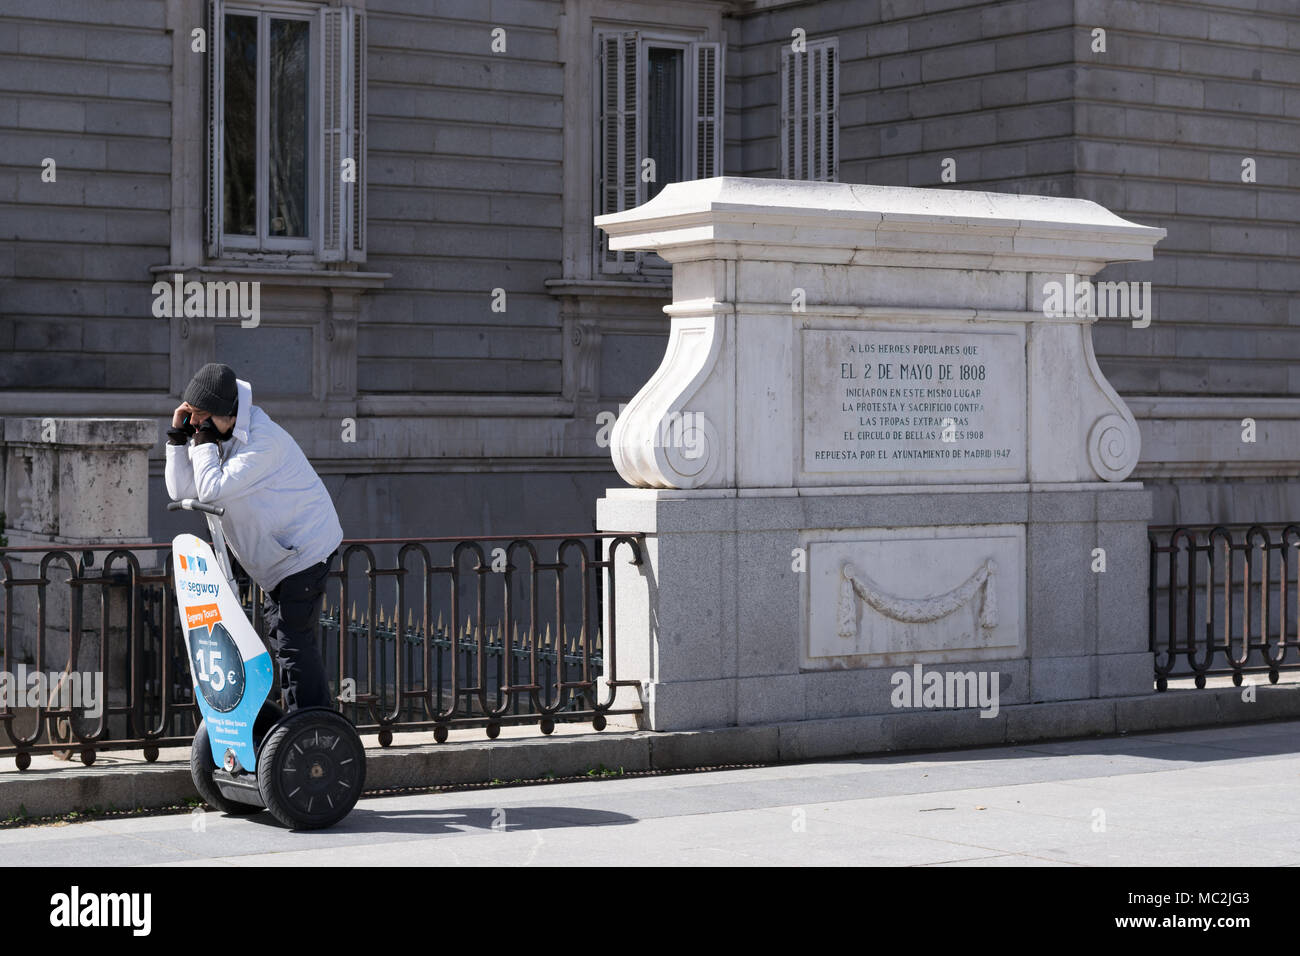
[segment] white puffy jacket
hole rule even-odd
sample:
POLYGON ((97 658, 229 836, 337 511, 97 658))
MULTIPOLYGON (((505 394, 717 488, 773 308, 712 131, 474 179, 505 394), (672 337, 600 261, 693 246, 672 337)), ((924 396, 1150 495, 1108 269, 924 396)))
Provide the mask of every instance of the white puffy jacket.
POLYGON ((225 508, 221 526, 231 551, 255 582, 269 592, 285 577, 324 561, 341 543, 343 535, 335 507, 328 492, 294 439, 259 407, 252 404, 250 383, 237 379, 238 409, 232 437, 228 442, 166 446, 165 484, 173 500, 189 497, 225 508))

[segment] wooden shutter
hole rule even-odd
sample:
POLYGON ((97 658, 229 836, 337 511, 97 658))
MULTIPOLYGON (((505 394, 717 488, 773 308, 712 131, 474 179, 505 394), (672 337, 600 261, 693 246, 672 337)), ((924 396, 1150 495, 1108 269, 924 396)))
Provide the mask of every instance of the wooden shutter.
POLYGON ((791 121, 791 108, 795 100, 793 88, 794 76, 791 66, 792 50, 785 44, 781 48, 779 79, 780 83, 780 102, 779 155, 778 176, 783 179, 794 179, 790 165, 790 158, 793 154, 793 145, 794 125, 791 121))
MULTIPOLYGON (((598 200, 600 215, 632 208, 638 204, 639 158, 641 154, 641 134, 638 114, 639 40, 636 31, 597 34, 600 118, 598 135, 600 144, 598 200)), ((635 252, 609 250, 606 235, 598 233, 600 268, 605 272, 635 271, 638 258, 635 252)))
POLYGON ((364 12, 350 7, 322 8, 320 26, 321 37, 320 94, 321 116, 320 141, 320 191, 318 255, 322 261, 366 261, 366 40, 364 12), (343 181, 343 161, 351 158, 355 164, 355 181, 343 181))
POLYGON ((366 36, 364 11, 353 9, 350 13, 351 39, 351 61, 349 65, 351 109, 351 129, 350 154, 356 165, 355 183, 345 184, 351 191, 348 222, 349 238, 347 257, 349 261, 364 262, 366 257, 366 187, 367 173, 366 150, 367 95, 366 72, 366 36))
POLYGON ((796 111, 797 123, 797 150, 795 156, 796 179, 809 179, 810 160, 808 110, 810 79, 810 59, 806 51, 797 54, 794 63, 797 87, 796 111))
POLYGON ((805 52, 796 53, 787 45, 782 51, 781 147, 781 174, 783 178, 834 181, 838 173, 838 72, 837 39, 810 42, 805 52))
POLYGON ((223 112, 223 92, 224 6, 223 0, 209 0, 207 24, 207 71, 206 84, 207 128, 207 210, 206 231, 207 253, 210 258, 218 258, 222 255, 221 239, 223 228, 223 112))
POLYGON ((838 50, 838 42, 834 41, 828 45, 827 76, 828 102, 826 125, 827 135, 827 180, 838 181, 838 135, 839 131, 838 122, 839 69, 838 50))
POLYGON ((345 203, 342 176, 342 163, 348 143, 347 128, 349 117, 345 101, 345 35, 348 10, 344 8, 323 8, 320 14, 321 51, 320 60, 320 182, 319 223, 317 249, 319 259, 323 261, 338 261, 344 258, 345 203))
POLYGON ((809 54, 811 58, 808 136, 811 146, 810 178, 825 181, 834 181, 837 176, 837 92, 838 86, 837 41, 831 39, 809 47, 809 54))
POLYGON ((822 179, 825 145, 822 126, 820 121, 824 112, 825 95, 824 52, 821 48, 814 48, 809 51, 809 78, 808 133, 809 155, 808 178, 815 180, 822 179))
POLYGON ((700 179, 722 176, 723 133, 723 78, 721 44, 714 42, 694 42, 692 46, 695 62, 695 98, 694 111, 695 165, 693 178, 700 179))
POLYGON ((782 178, 793 179, 804 179, 807 167, 807 133, 805 113, 808 84, 808 55, 804 52, 795 52, 787 45, 782 48, 781 169, 782 178))

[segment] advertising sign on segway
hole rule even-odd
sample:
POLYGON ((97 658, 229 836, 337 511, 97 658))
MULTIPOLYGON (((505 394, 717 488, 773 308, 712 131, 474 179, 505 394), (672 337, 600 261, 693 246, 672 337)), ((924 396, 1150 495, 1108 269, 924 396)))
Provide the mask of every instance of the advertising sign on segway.
POLYGON ((195 698, 206 724, 213 760, 217 766, 223 766, 227 750, 233 751, 243 769, 255 771, 258 763, 251 730, 273 684, 272 658, 244 614, 208 544, 192 534, 180 534, 173 540, 176 590, 185 627, 195 698))

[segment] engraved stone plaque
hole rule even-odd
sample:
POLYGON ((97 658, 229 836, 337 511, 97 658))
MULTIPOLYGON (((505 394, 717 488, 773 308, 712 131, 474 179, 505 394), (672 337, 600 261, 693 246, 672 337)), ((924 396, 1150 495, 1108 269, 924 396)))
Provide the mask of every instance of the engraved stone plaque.
POLYGON ((1025 459, 1025 382, 1023 346, 1015 333, 922 331, 913 332, 804 329, 802 333, 803 373, 803 470, 807 473, 878 474, 888 472, 1023 472, 1025 459))

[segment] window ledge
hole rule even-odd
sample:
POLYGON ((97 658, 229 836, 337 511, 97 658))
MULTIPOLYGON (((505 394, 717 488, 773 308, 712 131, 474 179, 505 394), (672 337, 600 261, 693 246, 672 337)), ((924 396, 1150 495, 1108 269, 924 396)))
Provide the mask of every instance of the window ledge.
POLYGON ((260 281, 268 285, 368 289, 381 288, 391 273, 302 267, 276 268, 261 264, 244 265, 240 263, 219 262, 200 266, 162 265, 151 267, 150 272, 156 275, 168 275, 179 273, 188 277, 198 275, 217 281, 260 281))
POLYGON ((635 297, 658 300, 672 297, 672 281, 669 276, 648 278, 640 277, 591 279, 561 278, 545 280, 544 285, 549 293, 556 296, 635 297))

